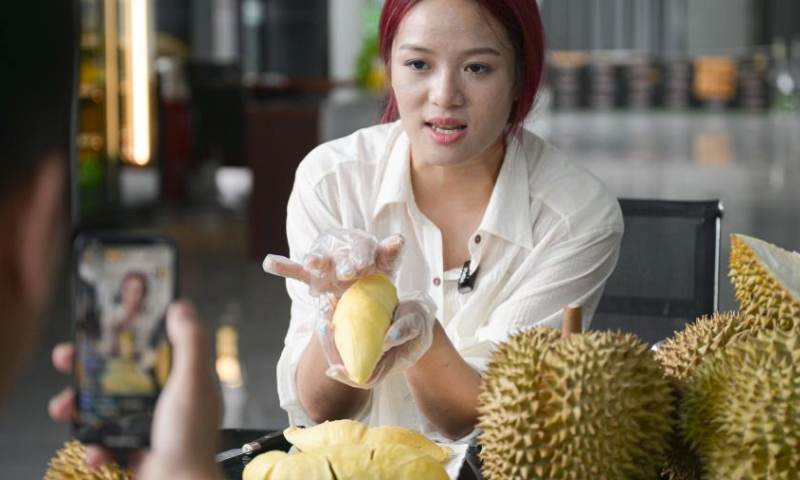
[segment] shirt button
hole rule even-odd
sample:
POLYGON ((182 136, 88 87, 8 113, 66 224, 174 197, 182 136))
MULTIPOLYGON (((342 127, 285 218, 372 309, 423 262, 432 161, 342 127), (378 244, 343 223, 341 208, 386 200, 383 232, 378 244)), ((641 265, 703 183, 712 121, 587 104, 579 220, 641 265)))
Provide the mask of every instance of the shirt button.
POLYGON ((481 235, 476 235, 474 239, 475 243, 478 244, 482 241, 481 235))
POLYGON ((435 277, 433 280, 433 284, 438 287, 441 283, 441 279, 439 277, 435 277))

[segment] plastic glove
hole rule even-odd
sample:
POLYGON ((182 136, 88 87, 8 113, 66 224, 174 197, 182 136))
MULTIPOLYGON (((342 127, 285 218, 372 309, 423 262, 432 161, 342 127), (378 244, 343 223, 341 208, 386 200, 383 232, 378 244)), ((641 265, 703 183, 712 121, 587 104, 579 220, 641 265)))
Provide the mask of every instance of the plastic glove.
POLYGON ((402 371, 415 364, 429 348, 433 339, 433 328, 436 321, 435 314, 437 307, 428 293, 420 292, 408 296, 401 300, 396 308, 389 328, 384 338, 383 347, 383 355, 376 366, 369 380, 363 385, 357 384, 351 380, 344 366, 334 341, 332 319, 338 300, 333 294, 326 294, 320 297, 320 308, 316 326, 316 330, 329 365, 326 374, 333 379, 357 388, 369 389, 388 375, 402 371))
POLYGON ((300 264, 280 255, 267 255, 263 263, 263 269, 268 273, 301 281, 309 285, 309 291, 312 296, 319 296, 326 293, 331 293, 340 298, 347 288, 360 278, 371 274, 380 272, 393 280, 399 266, 405 242, 402 235, 394 234, 380 241, 374 236, 364 231, 355 229, 337 229, 320 235, 314 242, 309 252, 305 255, 300 264))

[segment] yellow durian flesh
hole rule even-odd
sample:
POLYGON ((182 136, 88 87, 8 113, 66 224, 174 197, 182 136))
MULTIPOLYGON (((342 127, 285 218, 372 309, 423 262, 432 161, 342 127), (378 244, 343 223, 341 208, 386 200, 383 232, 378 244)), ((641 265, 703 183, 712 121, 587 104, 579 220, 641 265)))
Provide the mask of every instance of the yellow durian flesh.
POLYGON ((268 480, 272 472, 277 464, 288 456, 288 453, 278 450, 273 450, 259 455, 252 459, 245 467, 242 476, 242 480, 268 480))
POLYGON ((368 479, 375 480, 445 480, 449 478, 443 466, 432 457, 417 449, 403 445, 381 445, 377 447, 363 445, 337 445, 319 448, 310 451, 288 456, 277 464, 271 475, 266 480, 348 480, 368 479))
POLYGON ((784 250, 767 242, 748 236, 737 234, 731 234, 731 250, 729 274, 733 283, 737 300, 740 302, 741 310, 746 313, 773 319, 791 320, 796 326, 800 320, 800 254, 784 250))
POLYGON ((362 440, 368 427, 363 423, 354 420, 346 419, 329 421, 307 428, 290 427, 284 430, 284 436, 288 442, 295 446, 299 451, 308 451, 317 448, 335 445, 353 445, 361 443, 362 440))
POLYGON ((398 301, 396 288, 386 276, 379 274, 375 274, 360 279, 346 290, 339 301, 333 316, 333 329, 334 341, 350 378, 356 383, 362 385, 368 381, 383 352, 383 341, 390 324, 393 313, 398 301))
POLYGON ((395 426, 380 426, 369 428, 364 437, 364 443, 374 447, 391 444, 400 444, 415 448, 431 456, 439 462, 445 462, 453 452, 451 448, 444 446, 440 446, 430 440, 425 436, 413 430, 407 428, 395 426))
POLYGON ((325 453, 322 449, 317 449, 309 452, 305 452, 289 455, 276 464, 271 473, 265 480, 337 480, 333 473, 329 462, 325 453))

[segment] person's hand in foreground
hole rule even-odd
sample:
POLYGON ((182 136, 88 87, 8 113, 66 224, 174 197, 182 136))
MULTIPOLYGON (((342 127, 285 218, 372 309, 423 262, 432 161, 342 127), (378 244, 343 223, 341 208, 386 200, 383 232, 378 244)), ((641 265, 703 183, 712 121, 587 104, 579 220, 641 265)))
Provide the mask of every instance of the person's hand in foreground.
MULTIPOLYGON (((215 382, 207 362, 208 350, 206 338, 199 325, 194 309, 188 303, 178 302, 169 307, 167 314, 167 333, 173 349, 172 371, 157 403, 152 428, 151 447, 148 451, 136 452, 129 457, 138 479, 189 479, 204 480, 222 478, 214 460, 217 447, 217 433, 220 406, 215 382)), ((74 391, 68 388, 52 399, 48 407, 50 415, 54 420, 65 422, 71 419, 75 411, 74 391)), ((57 369, 64 373, 71 373, 73 364, 74 348, 71 344, 60 344, 53 351, 53 362, 57 369)), ((87 454, 87 466, 94 468, 113 460, 112 452, 97 446, 89 446, 87 454)))

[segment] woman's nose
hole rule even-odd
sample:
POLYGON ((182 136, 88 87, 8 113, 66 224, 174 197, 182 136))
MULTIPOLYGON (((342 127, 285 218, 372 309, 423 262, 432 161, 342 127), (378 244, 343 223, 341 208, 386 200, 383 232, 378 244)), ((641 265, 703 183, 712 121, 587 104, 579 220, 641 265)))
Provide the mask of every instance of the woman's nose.
POLYGON ((464 104, 464 98, 461 86, 456 75, 446 71, 442 71, 437 75, 432 78, 432 84, 430 90, 430 101, 435 105, 444 109, 460 106, 464 104))

